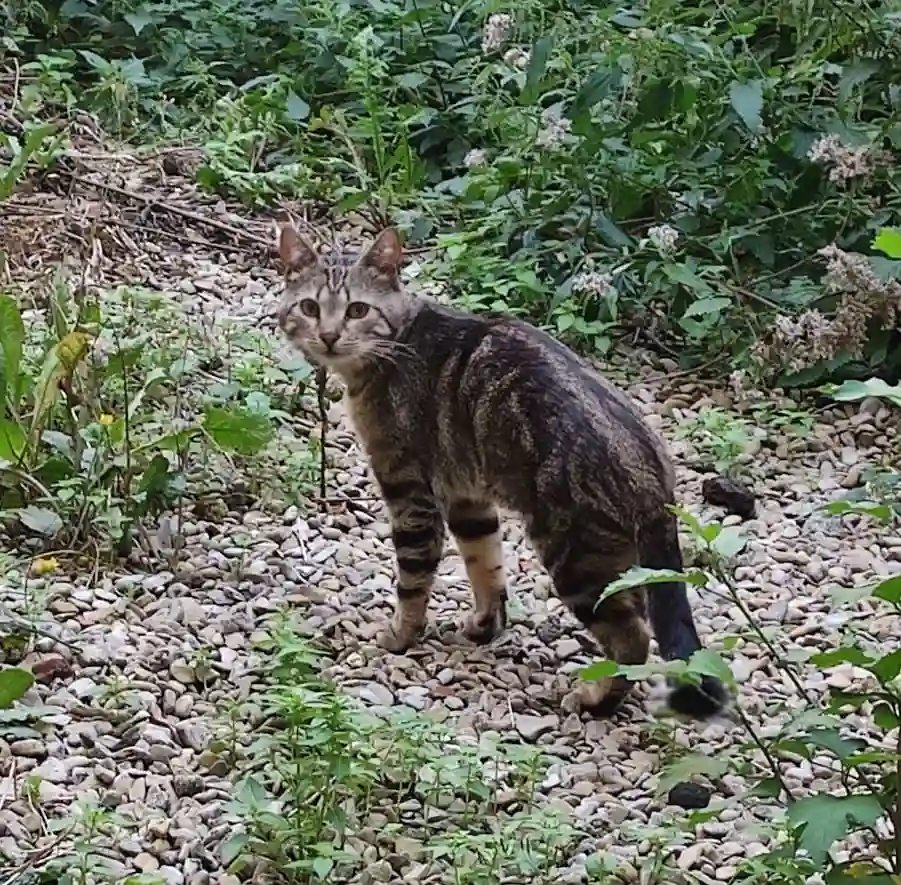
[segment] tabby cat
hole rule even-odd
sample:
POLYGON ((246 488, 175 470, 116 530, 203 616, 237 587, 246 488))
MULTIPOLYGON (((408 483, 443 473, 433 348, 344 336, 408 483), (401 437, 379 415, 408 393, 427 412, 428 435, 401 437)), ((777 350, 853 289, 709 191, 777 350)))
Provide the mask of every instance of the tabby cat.
MULTIPOLYGON (((687 659, 700 645, 684 584, 673 582, 618 593, 597 604, 605 586, 636 562, 650 569, 682 569, 676 520, 667 506, 674 502, 674 474, 663 441, 648 427, 634 403, 564 345, 527 323, 505 316, 474 315, 413 296, 401 284, 402 245, 396 230, 386 229, 360 254, 321 255, 291 226, 281 227, 278 248, 287 275, 277 317, 283 333, 308 359, 337 373, 345 383, 347 411, 366 450, 390 515, 397 568, 396 611, 377 639, 382 647, 400 653, 415 644, 426 623, 430 592, 444 547, 446 523, 464 560, 475 604, 463 631, 474 642, 487 643, 505 628, 507 596, 498 506, 519 514, 560 599, 617 663, 640 664, 648 660, 651 624, 663 659, 687 659)), ((723 684, 711 677, 701 683, 670 686, 669 706, 688 716, 706 717, 720 710, 728 699, 723 684)), ((619 676, 580 684, 578 704, 595 715, 609 716, 627 696, 631 685, 619 676)))

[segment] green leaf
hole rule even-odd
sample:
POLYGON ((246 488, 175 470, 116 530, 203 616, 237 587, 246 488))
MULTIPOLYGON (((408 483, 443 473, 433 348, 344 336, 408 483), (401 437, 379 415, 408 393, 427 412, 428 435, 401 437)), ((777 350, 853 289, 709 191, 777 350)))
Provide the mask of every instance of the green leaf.
POLYGON ((394 78, 398 84, 406 88, 413 90, 417 89, 430 81, 430 77, 423 73, 418 71, 408 71, 394 78))
POLYGON ((865 380, 848 380, 837 386, 833 385, 823 385, 822 391, 836 400, 841 402, 858 401, 870 397, 884 398, 897 407, 901 407, 901 385, 890 385, 880 378, 872 378, 865 380))
POLYGON ((710 543, 710 548, 719 556, 725 559, 732 559, 744 550, 747 543, 747 539, 736 526, 725 526, 710 543))
POLYGON ((872 248, 882 252, 892 259, 901 259, 901 228, 882 228, 872 242, 872 248))
POLYGON ((808 742, 816 746, 827 750, 842 760, 865 749, 867 745, 865 740, 844 738, 836 729, 811 729, 805 736, 808 742))
POLYGON ((23 322, 17 301, 9 295, 0 294, 0 413, 5 409, 7 395, 13 396, 17 394, 17 385, 25 335, 23 322))
POLYGON ((840 105, 845 105, 855 87, 863 85, 875 74, 880 71, 880 63, 872 59, 865 59, 854 63, 842 66, 839 82, 838 98, 840 105))
POLYGON ((893 681, 901 671, 901 649, 889 653, 867 667, 882 685, 884 685, 893 681))
POLYGON ((288 119, 294 122, 300 122, 308 119, 310 112, 310 104, 292 90, 287 97, 286 108, 287 106, 286 115, 288 119))
POLYGON ((844 692, 837 690, 832 690, 829 694, 829 698, 827 709, 831 712, 836 712, 840 710, 844 707, 851 707, 859 710, 861 706, 871 700, 870 696, 866 694, 848 692, 844 692))
POLYGON ((708 577, 700 571, 693 571, 685 572, 662 569, 658 570, 636 566, 623 573, 620 577, 608 584, 598 601, 598 604, 611 596, 629 589, 652 584, 675 583, 685 582, 699 587, 707 583, 708 577))
POLYGON ((89 65, 97 71, 107 74, 112 73, 112 66, 108 61, 97 54, 89 50, 80 49, 78 51, 89 65))
POLYGON ((634 241, 632 237, 621 229, 607 214, 600 210, 595 213, 594 222, 596 231, 599 237, 608 245, 617 248, 630 247, 634 245, 634 241))
POLYGON ((645 664, 637 664, 633 665, 623 664, 617 666, 616 675, 621 676, 633 682, 642 681, 655 677, 661 676, 667 679, 682 681, 698 682, 699 680, 690 674, 687 661, 676 659, 669 661, 651 661, 645 664))
POLYGON ((227 868, 237 859, 241 856, 250 842, 250 837, 248 833, 240 832, 231 836, 221 845, 220 852, 220 856, 223 866, 227 868))
POLYGON ((56 535, 63 527, 63 521, 53 510, 32 505, 16 512, 19 519, 30 530, 49 537, 56 535))
POLYGON ((758 781, 752 788, 749 795, 754 796, 758 796, 770 799, 778 798, 782 791, 782 783, 775 777, 769 777, 758 781))
POLYGON ((734 676, 729 665, 719 653, 709 648, 701 648, 693 653, 688 660, 688 673, 700 676, 710 676, 718 679, 730 688, 734 688, 735 684, 734 676))
POLYGON ((700 298, 691 303, 682 315, 682 319, 698 316, 706 316, 712 314, 720 314, 732 304, 731 299, 721 296, 712 296, 700 298))
POLYGON ((878 727, 887 730, 893 729, 899 727, 899 719, 897 713, 886 703, 879 703, 873 707, 873 720, 878 727))
POLYGON ((330 874, 334 867, 334 859, 320 856, 313 859, 311 869, 314 875, 321 879, 325 879, 330 874))
POLYGON ((575 322, 575 318, 572 314, 566 313, 562 313, 557 315, 555 322, 556 324, 558 333, 564 333, 572 327, 575 322))
POLYGON ((811 759, 811 750, 809 746, 800 739, 790 738, 784 738, 772 744, 770 748, 771 752, 780 758, 788 758, 792 755, 807 759, 811 759))
POLYGON ((752 133, 759 134, 762 130, 762 114, 764 102, 763 95, 763 81, 759 80, 749 81, 745 83, 735 80, 730 83, 729 91, 730 103, 732 108, 752 133))
POLYGON ((593 663, 584 668, 579 671, 579 677, 587 681, 596 681, 608 677, 614 676, 617 672, 618 666, 616 662, 611 660, 601 660, 593 663))
POLYGON ((799 847, 806 850, 815 864, 822 865, 827 861, 829 850, 835 842, 846 836, 852 829, 874 825, 883 813, 882 805, 874 795, 833 796, 826 794, 816 794, 800 800, 788 806, 788 820, 800 830, 798 841, 799 847))
POLYGON ((844 646, 834 650, 813 655, 810 659, 810 663, 819 668, 828 668, 844 663, 850 663, 856 666, 867 667, 873 664, 875 659, 858 648, 849 646, 844 646))
POLYGON ((697 517, 693 515, 690 511, 677 505, 671 505, 670 510, 675 514, 677 518, 691 533, 697 540, 705 540, 704 526, 697 517))
POLYGON ((872 518, 883 524, 887 524, 892 521, 894 514, 891 508, 886 505, 871 501, 852 502, 846 499, 842 499, 822 505, 821 510, 832 515, 843 515, 851 513, 872 518))
POLYGON ((730 764, 726 756, 711 756, 700 753, 693 753, 682 756, 672 763, 665 766, 659 778, 656 790, 658 796, 668 793, 670 789, 680 783, 694 780, 699 776, 711 779, 716 779, 728 772, 730 764))
POLYGON ((21 699, 33 685, 34 677, 30 670, 14 667, 8 667, 0 670, 0 709, 10 708, 14 702, 21 699))
POLYGON ((7 461, 15 464, 20 461, 27 445, 27 437, 23 428, 11 420, 0 418, 0 461, 7 461))
POLYGON ((158 437, 141 446, 140 449, 157 448, 166 451, 182 452, 185 451, 193 439, 201 432, 201 427, 189 427, 179 431, 158 437))
POLYGON ((845 760, 845 766, 850 768, 865 765, 877 764, 882 765, 888 763, 896 767, 898 760, 898 754, 888 751, 880 751, 872 750, 857 754, 845 760))
POLYGON ((269 417, 242 407, 227 408, 213 407, 206 410, 202 427, 208 436, 223 450, 249 456, 257 454, 270 442, 274 435, 273 423, 269 417))
POLYGON ((131 26, 136 36, 139 36, 146 26, 153 23, 153 17, 145 10, 140 9, 135 12, 128 12, 123 15, 124 20, 131 26))
MULTIPOLYGON (((715 291, 707 282, 684 263, 667 262, 662 267, 664 274, 673 282, 683 286, 688 290, 704 298, 713 297, 715 291)), ((691 307, 682 316, 692 316, 691 307)), ((702 308, 700 313, 708 312, 702 308)))
POLYGON ((896 606, 901 605, 901 575, 895 575, 876 584, 872 589, 871 595, 876 598, 880 599, 896 606))
POLYGON ((594 72, 587 77, 580 88, 571 106, 570 115, 574 121, 589 113, 594 106, 611 92, 615 85, 616 77, 620 72, 616 69, 603 69, 594 72))
POLYGON ((520 96, 520 103, 525 104, 532 104, 538 96, 539 85, 544 75, 553 46, 554 41, 552 36, 543 36, 536 41, 532 49, 526 76, 526 81, 520 96))

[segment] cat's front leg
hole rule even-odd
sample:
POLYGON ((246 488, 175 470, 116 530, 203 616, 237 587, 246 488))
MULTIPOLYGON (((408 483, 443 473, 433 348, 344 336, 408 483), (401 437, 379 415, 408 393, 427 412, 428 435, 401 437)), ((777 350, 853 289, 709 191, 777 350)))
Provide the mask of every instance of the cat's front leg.
POLYGON ((397 566, 396 607, 393 619, 378 635, 377 642, 383 648, 398 653, 403 652, 415 644, 426 624, 428 606, 435 575, 442 555, 445 535, 444 521, 438 503, 426 481, 376 476, 389 511, 397 566))

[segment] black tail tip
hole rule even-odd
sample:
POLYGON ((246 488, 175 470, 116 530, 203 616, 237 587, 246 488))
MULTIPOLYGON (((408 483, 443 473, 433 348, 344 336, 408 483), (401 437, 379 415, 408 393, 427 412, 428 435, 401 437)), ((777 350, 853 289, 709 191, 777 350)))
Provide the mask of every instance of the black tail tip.
POLYGON ((714 677, 703 676, 700 686, 688 683, 677 684, 671 692, 668 702, 671 709, 679 714, 696 719, 706 719, 722 711, 728 700, 728 693, 722 682, 714 677))

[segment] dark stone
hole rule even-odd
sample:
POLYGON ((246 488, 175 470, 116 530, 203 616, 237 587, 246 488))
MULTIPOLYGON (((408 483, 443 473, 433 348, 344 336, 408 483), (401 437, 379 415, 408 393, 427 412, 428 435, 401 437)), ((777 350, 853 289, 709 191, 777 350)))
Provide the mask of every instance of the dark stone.
POLYGON ((668 804, 677 806, 688 810, 706 808, 710 802, 712 791, 698 784, 690 782, 682 782, 672 787, 668 795, 668 804))
POLYGON ((753 492, 744 484, 728 477, 717 476, 705 479, 702 485, 702 494, 704 501, 712 505, 723 507, 728 513, 740 516, 743 519, 750 519, 755 515, 756 505, 756 498, 753 492))

